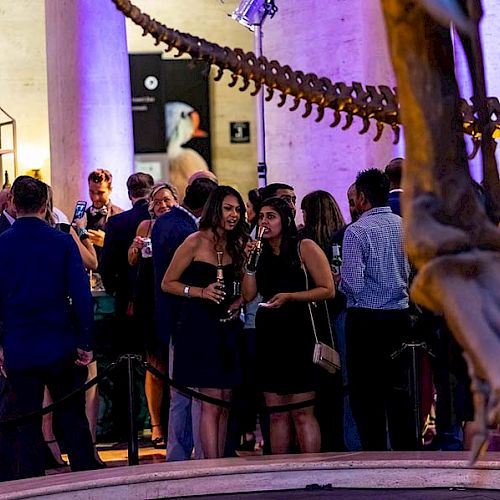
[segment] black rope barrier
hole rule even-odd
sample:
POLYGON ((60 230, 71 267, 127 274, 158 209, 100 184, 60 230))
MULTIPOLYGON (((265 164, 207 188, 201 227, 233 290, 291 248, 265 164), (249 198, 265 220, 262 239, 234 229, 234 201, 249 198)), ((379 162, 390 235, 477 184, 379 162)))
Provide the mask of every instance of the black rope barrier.
MULTIPOLYGON (((127 362, 129 366, 129 371, 134 362, 138 363, 151 373, 162 380, 168 385, 187 396, 215 405, 225 408, 230 409, 236 406, 233 402, 213 397, 177 383, 167 375, 163 373, 149 363, 142 360, 140 355, 131 354, 120 356, 95 377, 70 393, 60 399, 41 409, 19 416, 0 421, 0 428, 8 426, 16 426, 21 425, 30 420, 52 412, 57 407, 64 404, 71 398, 80 393, 85 392, 90 388, 106 378, 120 363, 127 362)), ((282 405, 274 405, 272 406, 260 405, 259 411, 263 413, 271 413, 286 412, 300 409, 312 406, 316 403, 316 399, 312 398, 304 401, 282 405)))
POLYGON ((94 378, 86 382, 85 384, 69 393, 57 401, 39 410, 34 411, 27 414, 0 421, 0 428, 10 426, 16 426, 21 425, 30 420, 52 412, 57 407, 66 403, 71 398, 80 393, 85 392, 90 388, 95 385, 108 376, 111 371, 115 369, 118 365, 126 356, 122 356, 112 363, 94 378))
MULTIPOLYGON (((151 373, 162 380, 170 386, 187 396, 209 403, 229 409, 237 406, 232 402, 212 397, 182 385, 174 381, 167 375, 161 372, 156 368, 147 362, 142 361, 142 365, 151 373)), ((264 413, 275 413, 292 411, 312 406, 316 403, 316 399, 312 398, 304 401, 282 405, 275 405, 269 406, 263 405, 259 405, 259 412, 264 413)))

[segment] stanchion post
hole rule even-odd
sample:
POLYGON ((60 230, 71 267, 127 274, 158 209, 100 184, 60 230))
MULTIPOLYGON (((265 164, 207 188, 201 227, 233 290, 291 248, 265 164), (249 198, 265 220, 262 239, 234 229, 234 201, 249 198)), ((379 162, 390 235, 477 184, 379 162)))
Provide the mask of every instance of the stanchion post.
POLYGON ((128 354, 126 357, 127 365, 128 397, 128 429, 129 433, 128 438, 128 466, 139 465, 138 440, 137 425, 135 415, 136 415, 135 406, 135 385, 134 366, 135 356, 128 354))
POLYGON ((408 344, 411 354, 411 368, 409 376, 410 380, 410 389, 412 394, 415 425, 415 438, 417 450, 422 449, 422 424, 423 426, 422 418, 421 405, 420 366, 419 367, 420 360, 417 353, 417 348, 421 347, 420 343, 413 342, 408 344))

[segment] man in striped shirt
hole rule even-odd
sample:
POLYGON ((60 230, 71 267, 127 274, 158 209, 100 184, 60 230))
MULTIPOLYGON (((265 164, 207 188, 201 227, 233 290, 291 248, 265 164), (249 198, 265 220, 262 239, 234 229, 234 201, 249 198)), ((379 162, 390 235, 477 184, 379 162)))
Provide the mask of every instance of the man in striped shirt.
POLYGON ((386 450, 388 442, 386 428, 389 432, 391 449, 411 449, 415 448, 413 416, 407 380, 406 359, 405 355, 392 359, 391 355, 399 349, 404 341, 408 340, 410 328, 408 309, 408 288, 409 266, 403 247, 402 219, 391 211, 388 205, 389 181, 384 173, 376 169, 370 169, 357 174, 353 196, 356 210, 361 217, 346 229, 343 242, 343 259, 340 288, 347 298, 346 339, 350 400, 364 450, 386 450))

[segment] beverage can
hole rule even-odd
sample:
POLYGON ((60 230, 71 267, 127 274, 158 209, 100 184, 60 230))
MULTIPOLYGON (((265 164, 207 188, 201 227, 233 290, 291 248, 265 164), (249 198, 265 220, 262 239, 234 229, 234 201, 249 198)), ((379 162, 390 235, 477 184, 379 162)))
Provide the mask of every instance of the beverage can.
POLYGON ((143 238, 143 246, 141 250, 141 254, 143 258, 148 258, 152 257, 152 245, 151 238, 143 238))

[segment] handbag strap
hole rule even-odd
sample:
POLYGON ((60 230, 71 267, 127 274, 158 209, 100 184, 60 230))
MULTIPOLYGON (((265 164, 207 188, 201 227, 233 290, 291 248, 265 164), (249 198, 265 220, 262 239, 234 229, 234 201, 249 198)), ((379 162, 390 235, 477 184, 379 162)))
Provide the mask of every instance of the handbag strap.
MULTIPOLYGON (((307 270, 303 261, 300 248, 301 248, 301 241, 299 241, 297 248, 302 271, 304 272, 305 280, 306 290, 309 290, 309 282, 307 270)), ((330 336, 332 348, 335 349, 335 345, 330 321, 330 317, 327 305, 325 300, 321 301, 325 308, 326 315, 328 328, 330 336)), ((316 324, 313 315, 311 302, 307 301, 308 308, 311 320, 312 328, 316 343, 319 342, 317 334, 316 324)))

